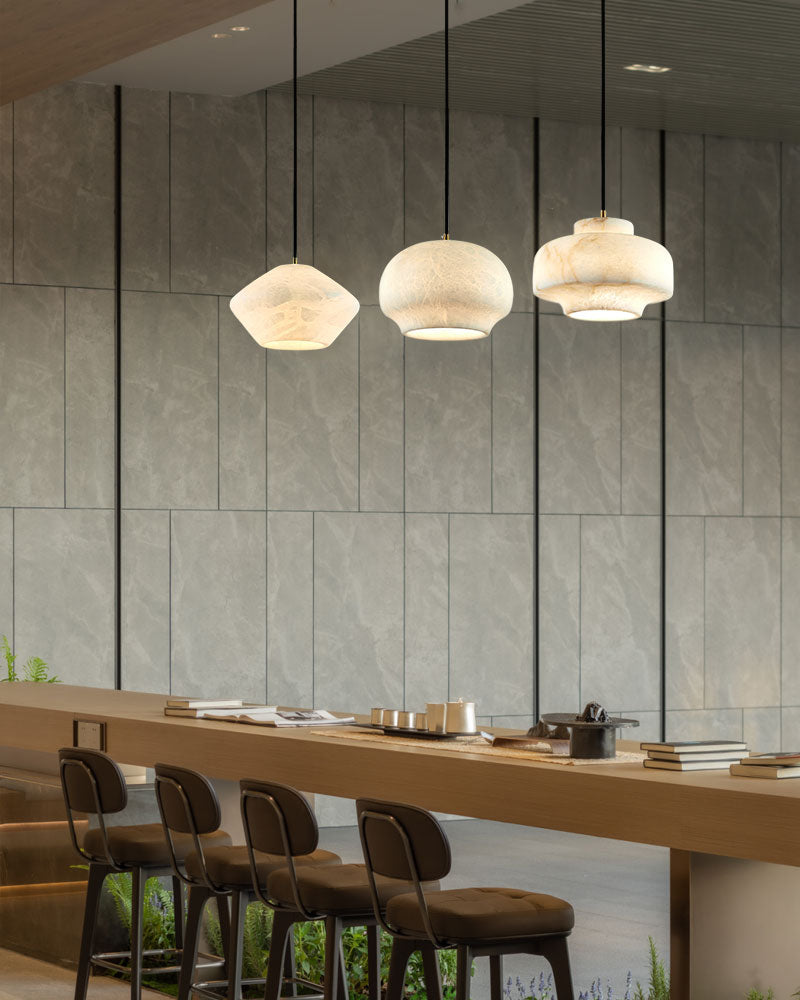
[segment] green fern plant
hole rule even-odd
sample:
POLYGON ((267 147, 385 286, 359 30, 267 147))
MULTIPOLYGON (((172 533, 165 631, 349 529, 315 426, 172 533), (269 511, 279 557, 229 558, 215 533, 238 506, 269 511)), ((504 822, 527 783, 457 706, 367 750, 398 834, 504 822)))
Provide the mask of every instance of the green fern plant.
MULTIPOLYGON (((157 877, 151 877, 145 882, 143 917, 143 946, 145 950, 156 950, 174 948, 175 940, 174 902, 171 892, 165 889, 157 877)), ((128 873, 112 873, 106 877, 105 884, 114 902, 120 921, 128 932, 131 928, 132 918, 132 876, 128 873)))
MULTIPOLYGON (((775 1000, 774 991, 770 988, 765 995, 759 990, 754 988, 749 991, 746 996, 746 1000, 775 1000)), ((792 995, 796 997, 800 996, 800 990, 792 995)))
POLYGON ((15 682, 21 680, 38 683, 60 683, 58 677, 49 675, 48 664, 39 657, 30 657, 23 666, 23 674, 21 678, 16 669, 16 662, 17 656, 12 651, 7 636, 3 635, 0 644, 0 651, 6 663, 7 677, 0 678, 0 682, 15 682))

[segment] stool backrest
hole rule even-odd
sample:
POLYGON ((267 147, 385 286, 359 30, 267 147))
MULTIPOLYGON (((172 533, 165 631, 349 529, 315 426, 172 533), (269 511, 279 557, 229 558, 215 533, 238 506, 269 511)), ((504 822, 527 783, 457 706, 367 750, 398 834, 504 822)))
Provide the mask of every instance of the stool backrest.
POLYGON ((59 752, 59 766, 62 790, 72 842, 77 852, 88 861, 101 860, 110 865, 114 865, 103 816, 123 811, 127 804, 127 788, 121 770, 113 759, 101 751, 78 748, 61 748, 59 752), (89 854, 78 841, 74 821, 74 812, 93 814, 97 816, 104 848, 102 856, 95 857, 89 854))
POLYGON ((375 874, 398 879, 431 882, 445 877, 451 869, 451 851, 445 832, 434 816, 426 810, 413 806, 369 799, 358 799, 356 803, 361 837, 367 864, 375 874))
POLYGON ((310 854, 317 849, 319 838, 318 825, 314 813, 305 797, 295 789, 282 784, 244 779, 241 783, 241 811, 251 870, 254 891, 260 901, 274 908, 286 908, 269 898, 258 874, 255 852, 284 856, 289 874, 295 903, 293 908, 307 919, 313 919, 313 915, 306 910, 302 901, 297 880, 294 857, 310 854))
POLYGON ((282 784, 252 780, 244 780, 240 782, 242 817, 246 834, 254 849, 262 853, 283 855, 287 852, 294 856, 310 854, 317 849, 319 840, 318 825, 314 813, 305 797, 295 789, 282 784))
POLYGON ((221 821, 220 805, 214 788, 205 776, 192 770, 160 763, 155 765, 155 787, 156 797, 167 842, 174 874, 188 884, 200 884, 215 891, 221 888, 214 884, 209 875, 201 839, 202 834, 212 833, 219 829, 221 821), (199 878, 189 878, 183 870, 176 855, 174 837, 175 833, 191 835, 202 873, 199 878))

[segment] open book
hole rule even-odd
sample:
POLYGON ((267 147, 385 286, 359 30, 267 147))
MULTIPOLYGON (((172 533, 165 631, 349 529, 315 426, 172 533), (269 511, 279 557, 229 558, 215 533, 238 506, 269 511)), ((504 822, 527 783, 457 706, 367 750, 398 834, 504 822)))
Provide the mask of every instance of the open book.
POLYGON ((323 710, 279 710, 274 706, 244 706, 233 709, 202 709, 192 710, 165 708, 165 715, 208 719, 274 727, 279 728, 341 725, 352 724, 356 720, 352 716, 341 718, 323 710))

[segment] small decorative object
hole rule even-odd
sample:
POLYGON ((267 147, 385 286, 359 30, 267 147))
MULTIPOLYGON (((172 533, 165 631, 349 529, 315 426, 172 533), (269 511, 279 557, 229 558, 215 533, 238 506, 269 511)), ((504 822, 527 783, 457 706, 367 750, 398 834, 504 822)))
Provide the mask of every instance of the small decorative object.
POLYGON ((639 725, 638 720, 611 716, 599 703, 590 702, 579 715, 561 714, 547 714, 541 717, 543 721, 570 730, 570 756, 583 759, 608 759, 616 756, 616 729, 626 727, 635 727, 639 725))
POLYGON ((446 703, 426 703, 426 709, 427 727, 430 733, 442 733, 445 731, 446 703))
POLYGON ((534 738, 554 739, 559 740, 565 739, 570 740, 570 732, 568 728, 562 725, 551 727, 540 718, 539 722, 528 730, 527 736, 534 738))
POLYGON ((461 699, 446 704, 445 725, 445 731, 452 734, 465 735, 474 735, 477 731, 475 702, 466 702, 461 699))
POLYGON ((400 729, 414 729, 418 728, 416 713, 411 711, 399 711, 397 724, 400 729))

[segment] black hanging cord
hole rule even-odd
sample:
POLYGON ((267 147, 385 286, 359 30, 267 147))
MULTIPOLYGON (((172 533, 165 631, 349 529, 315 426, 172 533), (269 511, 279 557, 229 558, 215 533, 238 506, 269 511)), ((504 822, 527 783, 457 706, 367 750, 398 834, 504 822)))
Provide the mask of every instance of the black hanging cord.
POLYGON ((606 0, 600 0, 601 4, 601 216, 606 217, 606 0))
POLYGON ((450 81, 449 64, 449 0, 444 0, 444 64, 445 86, 445 160, 444 201, 444 238, 449 238, 450 190, 450 102, 449 85, 450 81))
POLYGON ((298 34, 298 0, 293 0, 293 251, 292 255, 294 263, 297 263, 298 255, 298 105, 297 86, 298 64, 298 46, 297 42, 298 34))

